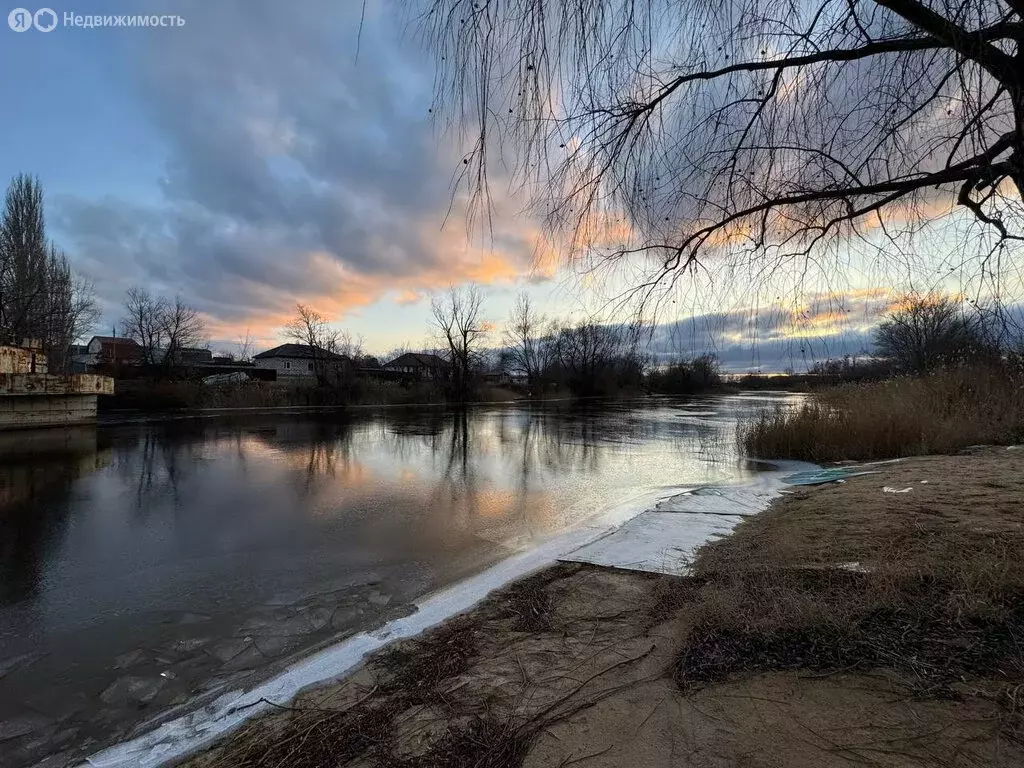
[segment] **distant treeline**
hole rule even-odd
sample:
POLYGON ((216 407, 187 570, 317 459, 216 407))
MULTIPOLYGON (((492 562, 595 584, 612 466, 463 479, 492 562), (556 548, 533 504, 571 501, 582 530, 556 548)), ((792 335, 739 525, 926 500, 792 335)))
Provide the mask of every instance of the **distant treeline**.
POLYGON ((715 355, 705 354, 656 364, 645 352, 642 334, 627 326, 552 320, 535 315, 526 297, 522 296, 507 323, 502 348, 484 347, 479 293, 453 290, 434 312, 447 345, 428 350, 445 364, 431 369, 428 376, 404 375, 398 380, 373 375, 383 362, 363 353, 361 343, 333 329, 324 318, 302 306, 289 336, 318 350, 316 376, 304 383, 239 382, 222 385, 164 381, 123 383, 116 398, 117 407, 167 408, 474 402, 519 398, 606 397, 642 394, 690 395, 740 389, 813 389, 845 383, 871 382, 958 366, 987 365, 1007 368, 1021 364, 1021 347, 1011 327, 986 308, 933 294, 902 297, 875 331, 875 354, 818 362, 803 374, 726 377, 715 355), (331 354, 352 361, 352 365, 335 365, 331 354))

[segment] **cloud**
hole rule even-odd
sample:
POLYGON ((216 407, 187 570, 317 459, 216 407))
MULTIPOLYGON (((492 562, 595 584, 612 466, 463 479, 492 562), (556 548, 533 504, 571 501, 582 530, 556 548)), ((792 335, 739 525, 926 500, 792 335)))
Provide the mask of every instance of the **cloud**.
POLYGON ((410 290, 404 290, 399 292, 395 299, 396 303, 401 306, 406 306, 419 303, 423 298, 423 294, 410 290))
POLYGON ((870 353, 874 328, 883 316, 893 307, 897 297, 887 288, 870 288, 843 293, 823 292, 806 295, 802 302, 790 305, 774 304, 766 306, 738 308, 731 311, 698 315, 677 322, 658 325, 652 330, 650 350, 656 357, 665 358, 711 353, 716 354, 728 370, 737 371, 760 369, 765 371, 802 370, 816 362, 831 358, 870 353))
POLYGON ((457 162, 453 142, 441 140, 427 113, 432 92, 431 72, 381 5, 370 3, 357 63, 354 54, 360 4, 313 0, 291 8, 273 0, 227 0, 217 3, 185 0, 172 9, 188 21, 184 28, 152 36, 128 69, 138 73, 134 86, 169 151, 158 202, 147 206, 113 196, 101 199, 57 198, 54 221, 80 264, 95 277, 105 303, 115 312, 127 287, 141 283, 161 292, 180 293, 206 315, 214 337, 229 338, 247 326, 266 336, 302 301, 335 318, 397 292, 398 303, 409 303, 424 292, 461 282, 512 282, 529 273, 540 242, 536 228, 512 215, 498 215, 493 237, 477 243, 468 238, 461 218, 467 201, 451 198, 450 179, 457 162))

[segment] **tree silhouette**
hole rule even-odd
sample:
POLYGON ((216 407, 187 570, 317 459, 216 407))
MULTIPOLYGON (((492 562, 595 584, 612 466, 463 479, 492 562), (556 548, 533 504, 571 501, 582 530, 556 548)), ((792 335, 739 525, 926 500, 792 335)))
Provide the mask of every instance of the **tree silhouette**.
POLYGON ((488 169, 511 162, 518 182, 541 193, 537 200, 553 229, 570 233, 567 254, 620 262, 625 255, 645 268, 632 278, 643 296, 720 257, 732 264, 754 265, 756 274, 812 262, 837 243, 873 230, 891 260, 900 258, 899 238, 959 207, 981 236, 964 249, 969 271, 984 278, 1004 268, 1003 248, 1023 235, 1019 197, 1024 187, 1024 2, 1020 0, 569 0, 429 0, 421 19, 440 66, 438 98, 472 138, 459 176, 482 204, 488 200, 488 169))

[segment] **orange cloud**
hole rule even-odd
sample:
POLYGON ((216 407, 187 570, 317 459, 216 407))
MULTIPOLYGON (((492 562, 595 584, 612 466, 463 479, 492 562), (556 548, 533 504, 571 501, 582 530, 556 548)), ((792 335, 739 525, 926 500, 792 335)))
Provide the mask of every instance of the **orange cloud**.
POLYGON ((415 304, 421 301, 423 297, 422 293, 410 290, 402 290, 395 299, 396 303, 402 306, 405 306, 415 304))
MULTIPOLYGON (((477 244, 468 237, 465 228, 453 224, 439 230, 433 222, 422 221, 418 227, 419 242, 435 258, 426 266, 414 265, 409 273, 401 276, 402 286, 394 301, 401 305, 415 304, 427 293, 466 283, 485 285, 509 283, 531 276, 534 252, 540 237, 538 229, 530 224, 521 225, 515 217, 507 217, 502 228, 484 243, 477 244)), ((361 273, 348 267, 332 253, 317 251, 305 254, 303 270, 309 277, 307 284, 319 287, 315 290, 296 293, 254 282, 238 286, 256 299, 250 303, 264 308, 259 313, 237 320, 226 320, 209 314, 205 319, 210 337, 225 340, 238 338, 247 332, 262 343, 269 343, 277 337, 280 329, 293 318, 296 303, 308 304, 333 322, 339 322, 352 312, 375 303, 394 292, 396 279, 393 275, 361 273)))

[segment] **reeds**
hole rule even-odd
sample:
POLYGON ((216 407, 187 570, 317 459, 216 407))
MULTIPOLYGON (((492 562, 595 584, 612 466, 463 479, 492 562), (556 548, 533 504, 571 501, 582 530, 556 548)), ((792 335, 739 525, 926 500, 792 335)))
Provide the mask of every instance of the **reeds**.
POLYGON ((1000 367, 976 367, 939 371, 923 377, 905 377, 878 382, 845 385, 813 394, 798 407, 772 410, 738 426, 738 440, 747 454, 765 458, 787 458, 818 462, 879 459, 952 452, 976 444, 1014 444, 1024 439, 1024 380, 1000 367))

